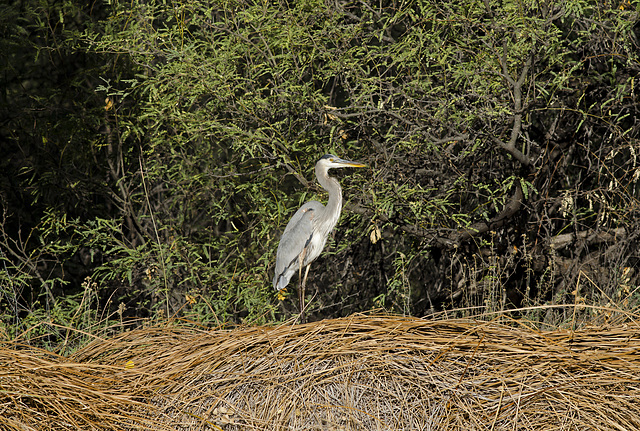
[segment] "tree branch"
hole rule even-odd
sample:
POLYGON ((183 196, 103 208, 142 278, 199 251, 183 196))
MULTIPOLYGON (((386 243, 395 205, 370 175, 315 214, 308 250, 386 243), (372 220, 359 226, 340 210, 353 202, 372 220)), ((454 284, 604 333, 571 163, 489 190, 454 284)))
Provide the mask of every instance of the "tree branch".
POLYGON ((518 212, 523 203, 524 197, 522 189, 519 183, 516 183, 516 191, 509 201, 504 207, 501 213, 488 222, 481 222, 475 223, 469 227, 461 230, 450 238, 454 243, 459 244, 463 241, 486 232, 497 229, 505 225, 508 220, 509 219, 518 212))
POLYGON ((516 148, 516 143, 522 129, 522 114, 523 110, 522 93, 522 88, 533 62, 533 55, 530 54, 516 82, 508 73, 506 66, 506 45, 504 55, 501 59, 505 78, 513 88, 514 111, 513 124, 510 138, 508 142, 504 142, 498 138, 492 137, 493 142, 510 154, 517 160, 525 166, 532 165, 531 159, 526 155, 516 148))
POLYGON ((585 241, 590 245, 606 242, 613 242, 617 240, 626 238, 627 234, 626 228, 622 227, 609 231, 601 231, 587 230, 574 233, 570 233, 557 235, 551 238, 550 243, 550 247, 557 250, 561 249, 573 243, 578 240, 585 241))
MULTIPOLYGON (((438 235, 436 230, 423 228, 415 224, 400 224, 392 220, 384 214, 378 214, 377 218, 383 221, 392 223, 405 232, 418 237, 431 239, 437 246, 445 248, 457 248, 464 241, 489 231, 497 229, 505 225, 510 218, 518 212, 521 207, 524 200, 523 192, 519 183, 516 183, 516 189, 513 196, 498 215, 491 220, 486 222, 477 222, 466 228, 457 230, 452 233, 442 235, 438 235)), ((350 211, 370 217, 372 216, 370 211, 364 207, 351 203, 345 207, 350 211)))

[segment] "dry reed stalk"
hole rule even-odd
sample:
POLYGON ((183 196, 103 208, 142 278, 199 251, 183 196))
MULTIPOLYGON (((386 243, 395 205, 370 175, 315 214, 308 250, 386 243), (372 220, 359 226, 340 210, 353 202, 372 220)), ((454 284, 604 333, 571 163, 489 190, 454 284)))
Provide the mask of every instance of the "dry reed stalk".
POLYGON ((159 429, 157 420, 149 420, 148 405, 140 403, 140 395, 123 390, 121 383, 122 368, 99 364, 90 364, 74 362, 46 351, 18 346, 0 348, 0 429, 22 430, 65 429, 109 429, 110 425, 106 424, 126 423, 132 429, 159 429))
POLYGON ((36 351, 0 350, 0 362, 9 361, 10 367, 0 370, 0 417, 10 417, 10 429, 68 429, 67 423, 78 429, 273 430, 525 430, 640 429, 640 327, 635 324, 597 329, 541 332, 513 321, 508 324, 463 320, 433 321, 396 317, 354 316, 305 324, 207 331, 168 326, 132 331, 108 340, 96 341, 67 359, 36 351), (47 427, 33 427, 41 422, 47 427))

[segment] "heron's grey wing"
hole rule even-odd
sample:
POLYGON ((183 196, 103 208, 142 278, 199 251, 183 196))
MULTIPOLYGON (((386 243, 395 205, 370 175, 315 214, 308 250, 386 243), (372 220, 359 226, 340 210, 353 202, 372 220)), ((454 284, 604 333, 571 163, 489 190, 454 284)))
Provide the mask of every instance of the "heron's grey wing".
POLYGON ((299 268, 299 257, 311 239, 313 232, 313 225, 312 220, 315 212, 321 211, 325 207, 317 201, 311 201, 306 203, 296 212, 287 225, 282 236, 278 247, 276 260, 275 273, 273 281, 274 289, 279 290, 285 288, 293 275, 299 268))

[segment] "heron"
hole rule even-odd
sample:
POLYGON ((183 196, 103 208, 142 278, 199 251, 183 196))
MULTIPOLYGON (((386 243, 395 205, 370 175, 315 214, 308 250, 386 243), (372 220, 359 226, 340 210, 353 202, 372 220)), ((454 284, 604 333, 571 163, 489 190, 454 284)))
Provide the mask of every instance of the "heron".
POLYGON ((275 290, 280 291, 288 285, 292 276, 298 271, 299 283, 300 320, 304 324, 304 292, 310 265, 321 253, 328 237, 334 228, 339 218, 342 207, 342 189, 337 179, 328 175, 329 169, 336 168, 353 167, 357 168, 366 167, 364 164, 342 159, 332 154, 326 154, 319 159, 315 166, 315 172, 318 182, 329 194, 328 202, 326 206, 317 201, 308 201, 300 207, 288 223, 283 233, 278 246, 273 284, 275 290), (301 275, 304 268, 304 277, 301 275))

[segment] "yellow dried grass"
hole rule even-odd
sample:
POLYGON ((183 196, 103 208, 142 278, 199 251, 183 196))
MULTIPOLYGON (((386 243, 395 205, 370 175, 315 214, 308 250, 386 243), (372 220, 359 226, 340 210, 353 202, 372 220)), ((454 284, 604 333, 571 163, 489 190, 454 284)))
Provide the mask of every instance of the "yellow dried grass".
POLYGON ((112 339, 95 341, 68 359, 34 349, 0 348, 0 423, 14 430, 44 429, 301 430, 623 430, 640 429, 640 327, 636 324, 571 331, 561 330, 542 332, 521 324, 461 320, 433 321, 396 317, 355 316, 306 324, 207 331, 172 326, 147 328, 129 332, 112 339))

